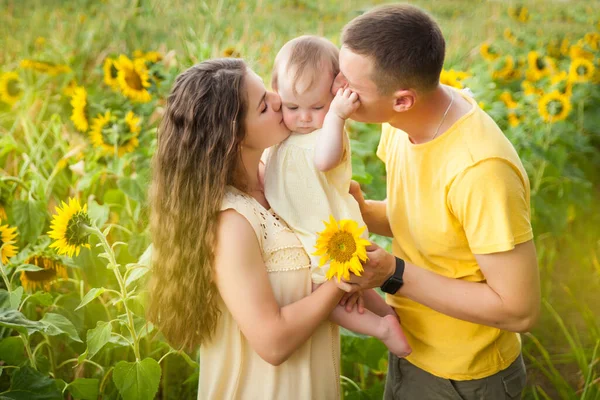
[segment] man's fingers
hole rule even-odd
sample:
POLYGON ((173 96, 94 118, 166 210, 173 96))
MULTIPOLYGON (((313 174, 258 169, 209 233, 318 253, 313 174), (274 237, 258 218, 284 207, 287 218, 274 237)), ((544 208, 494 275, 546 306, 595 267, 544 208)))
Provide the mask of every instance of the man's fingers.
POLYGON ((379 249, 379 246, 374 243, 369 244, 371 245, 366 246, 366 250, 367 252, 371 252, 376 250, 379 249))

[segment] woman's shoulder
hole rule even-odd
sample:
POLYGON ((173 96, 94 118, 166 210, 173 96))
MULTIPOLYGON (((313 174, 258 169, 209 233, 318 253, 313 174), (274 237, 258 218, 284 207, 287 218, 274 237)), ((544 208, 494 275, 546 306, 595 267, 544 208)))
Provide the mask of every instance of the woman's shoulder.
MULTIPOLYGON (((227 186, 225 192, 220 209, 222 215, 220 219, 234 220, 238 221, 234 223, 244 223, 241 219, 232 214, 232 212, 224 212, 230 210, 231 210, 245 219, 252 227, 259 241, 261 241, 263 228, 261 224, 261 211, 257 205, 257 202, 252 200, 251 196, 239 190, 232 186, 227 186)), ((229 224, 226 226, 234 226, 229 224)))

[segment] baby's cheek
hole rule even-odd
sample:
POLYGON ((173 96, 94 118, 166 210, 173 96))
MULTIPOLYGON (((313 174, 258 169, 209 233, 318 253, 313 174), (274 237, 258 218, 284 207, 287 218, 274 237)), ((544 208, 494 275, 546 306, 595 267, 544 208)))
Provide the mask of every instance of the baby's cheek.
POLYGON ((290 111, 285 109, 285 106, 282 111, 283 115, 284 124, 290 129, 292 129, 295 125, 295 119, 294 115, 290 111))

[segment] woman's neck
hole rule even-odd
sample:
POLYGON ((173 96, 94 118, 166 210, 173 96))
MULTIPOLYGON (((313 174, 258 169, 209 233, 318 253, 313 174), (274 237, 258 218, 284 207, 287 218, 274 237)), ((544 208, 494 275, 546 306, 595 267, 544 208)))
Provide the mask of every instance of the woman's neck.
POLYGON ((248 191, 254 192, 258 190, 262 190, 262 184, 259 179, 259 167, 260 161, 263 151, 254 149, 244 148, 241 153, 243 172, 244 173, 243 177, 248 191))

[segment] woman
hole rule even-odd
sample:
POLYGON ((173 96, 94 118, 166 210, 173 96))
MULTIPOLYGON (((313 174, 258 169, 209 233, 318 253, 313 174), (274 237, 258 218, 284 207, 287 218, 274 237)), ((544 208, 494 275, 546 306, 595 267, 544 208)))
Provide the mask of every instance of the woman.
POLYGON ((337 327, 325 320, 344 294, 333 279, 311 294, 310 261, 299 240, 271 210, 265 198, 259 168, 263 150, 286 139, 290 133, 283 123, 280 99, 275 93, 267 92, 262 81, 242 60, 222 59, 203 62, 189 69, 178 76, 170 94, 158 138, 158 148, 154 157, 154 173, 151 191, 151 228, 154 247, 153 274, 150 284, 149 320, 160 328, 169 342, 175 346, 190 349, 201 345, 199 399, 328 399, 339 398, 339 336, 337 327))

